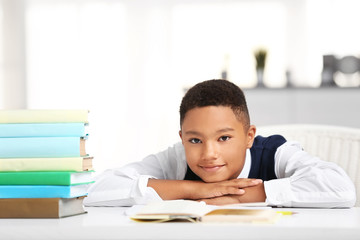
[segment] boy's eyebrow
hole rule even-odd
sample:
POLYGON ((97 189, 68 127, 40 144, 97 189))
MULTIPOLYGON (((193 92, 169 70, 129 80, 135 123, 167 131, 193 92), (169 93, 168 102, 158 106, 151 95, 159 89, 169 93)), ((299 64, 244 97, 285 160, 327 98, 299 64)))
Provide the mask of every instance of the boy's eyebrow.
POLYGON ((191 131, 186 131, 185 134, 196 135, 203 135, 201 134, 200 133, 196 131, 190 130, 191 131))
MULTIPOLYGON (((235 131, 234 129, 230 127, 225 127, 227 128, 220 129, 216 131, 216 134, 222 133, 224 132, 235 131)), ((198 132, 193 130, 188 130, 190 131, 186 131, 185 134, 196 135, 201 136, 202 134, 198 132)))
POLYGON ((230 127, 227 127, 216 131, 216 133, 219 133, 231 131, 236 131, 234 129, 230 127))

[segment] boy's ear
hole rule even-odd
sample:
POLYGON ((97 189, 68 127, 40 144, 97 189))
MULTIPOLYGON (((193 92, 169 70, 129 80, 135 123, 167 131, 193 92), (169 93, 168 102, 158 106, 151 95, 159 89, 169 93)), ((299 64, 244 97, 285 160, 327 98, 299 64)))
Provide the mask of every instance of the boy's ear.
POLYGON ((181 139, 182 144, 184 144, 184 141, 182 136, 182 132, 183 131, 179 130, 179 135, 181 139))
POLYGON ((247 133, 247 148, 251 148, 253 144, 256 133, 256 126, 254 125, 250 125, 249 129, 247 133))

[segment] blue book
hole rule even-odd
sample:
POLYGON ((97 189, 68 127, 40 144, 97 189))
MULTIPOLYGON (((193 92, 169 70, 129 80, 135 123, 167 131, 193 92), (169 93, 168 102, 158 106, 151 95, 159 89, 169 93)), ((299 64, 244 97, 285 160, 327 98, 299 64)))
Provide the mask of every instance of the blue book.
POLYGON ((85 123, 21 123, 19 124, 0 124, 0 138, 11 137, 73 137, 77 136, 80 137, 85 136, 85 123))
POLYGON ((85 142, 86 138, 74 137, 35 137, 33 138, 0 138, 0 158, 40 158, 63 157, 76 157, 87 156, 85 149, 85 142))
POLYGON ((54 186, 46 185, 4 185, 0 186, 0 199, 3 198, 71 198, 76 197, 83 196, 87 195, 87 190, 90 184, 83 184, 79 185, 66 186, 62 186, 52 185, 54 186))

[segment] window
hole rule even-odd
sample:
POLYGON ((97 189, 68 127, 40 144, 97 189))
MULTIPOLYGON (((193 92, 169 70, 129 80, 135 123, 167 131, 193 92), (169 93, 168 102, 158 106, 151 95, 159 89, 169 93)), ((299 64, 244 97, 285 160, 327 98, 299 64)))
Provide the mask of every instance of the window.
MULTIPOLYGON (((1 34, 0 37, 0 73, 3 73, 4 69, 3 52, 3 47, 2 49, 3 44, 3 40, 2 35, 4 34, 1 34)), ((3 23, 3 18, 2 5, 0 1, 0 32, 3 33, 3 27, 2 29, 3 23)), ((4 89, 4 75, 2 74, 0 74, 0 90, 2 90, 0 93, 2 94, 4 91, 1 89, 4 89)), ((3 104, 4 98, 2 97, 0 97, 0 109, 4 108, 4 102, 3 104)))
MULTIPOLYGON (((360 4, 358 0, 291 0, 195 0, 191 1, 175 0, 159 0, 155 1, 141 0, 128 1, 120 0, 29 0, 23 1, 25 12, 25 27, 26 63, 21 69, 26 77, 25 95, 15 91, 0 97, 0 106, 6 107, 6 102, 24 97, 28 108, 90 108, 90 143, 95 157, 98 170, 141 159, 148 154, 159 151, 180 140, 177 133, 179 129, 178 109, 185 88, 205 79, 219 78, 224 64, 228 71, 228 79, 243 87, 256 87, 254 50, 260 47, 266 48, 268 52, 264 81, 268 87, 285 87, 290 76, 291 83, 297 86, 319 86, 323 54, 347 55, 359 55, 360 32, 356 31, 357 14, 360 4)), ((4 55, 0 47, 0 68, 9 67, 9 54, 4 55)), ((0 79, 2 93, 7 92, 5 82, 11 82, 10 78, 0 79)), ((0 38, 0 42, 15 42, 9 39, 0 38)), ((3 17, 0 10, 0 29, 3 17)))

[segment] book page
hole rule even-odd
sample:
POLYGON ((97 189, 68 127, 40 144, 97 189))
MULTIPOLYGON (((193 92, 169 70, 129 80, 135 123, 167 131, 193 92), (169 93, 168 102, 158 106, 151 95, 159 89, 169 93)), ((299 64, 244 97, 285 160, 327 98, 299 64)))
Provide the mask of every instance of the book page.
POLYGON ((194 222, 198 221, 207 222, 258 222, 267 223, 274 222, 277 218, 277 213, 272 208, 267 206, 266 203, 235 204, 220 206, 208 205, 204 202, 200 202, 189 200, 168 200, 162 201, 152 202, 144 206, 136 205, 126 211, 125 214, 130 216, 131 219, 136 221, 153 222, 159 222, 179 220, 184 220, 194 222))
POLYGON ((168 201, 160 201, 152 202, 139 209, 137 213, 139 215, 149 215, 149 214, 153 215, 157 214, 166 215, 193 215, 202 216, 213 209, 207 206, 205 202, 201 202, 186 200, 170 200, 168 201))
POLYGON ((135 205, 127 210, 125 214, 130 216, 135 214, 142 215, 152 215, 156 214, 169 215, 195 215, 200 216, 204 215, 209 212, 218 209, 265 209, 269 208, 265 202, 253 203, 244 203, 225 205, 218 206, 216 205, 208 205, 204 202, 200 202, 191 200, 169 200, 165 201, 160 201, 152 202, 146 205, 135 205))
POLYGON ((239 222, 262 223, 273 223, 282 215, 277 213, 277 212, 270 208, 266 208, 262 209, 258 208, 246 208, 240 209, 216 209, 208 213, 200 218, 200 222, 239 222))

